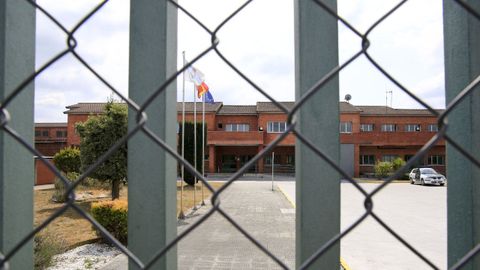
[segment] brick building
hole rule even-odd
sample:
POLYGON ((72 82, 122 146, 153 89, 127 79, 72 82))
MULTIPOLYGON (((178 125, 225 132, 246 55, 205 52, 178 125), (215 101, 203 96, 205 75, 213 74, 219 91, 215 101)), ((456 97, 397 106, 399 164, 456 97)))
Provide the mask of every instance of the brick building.
MULTIPOLYGON (((344 102, 340 102, 340 123, 339 128, 341 149, 341 166, 350 174, 357 177, 373 173, 373 165, 378 161, 390 161, 398 157, 408 160, 437 132, 436 118, 426 110, 412 109, 396 109, 384 106, 357 106, 344 102)), ((234 172, 251 159, 260 151, 273 141, 286 127, 287 116, 271 102, 259 102, 255 105, 225 105, 219 101, 213 104, 206 104, 205 117, 207 125, 206 166, 208 172, 213 173, 234 172)), ((79 139, 73 129, 76 122, 85 121, 89 115, 99 114, 103 112, 104 103, 79 103, 67 107, 68 123, 68 145, 79 145, 79 139)), ((274 150, 275 154, 274 162, 275 170, 279 172, 293 173, 295 160, 295 139, 293 134, 289 134, 274 150)), ((442 140, 433 147, 425 157, 421 164, 430 166, 441 172, 445 173, 445 142, 442 140)), ((271 154, 264 157, 248 171, 262 173, 271 171, 271 154)), ((186 121, 193 121, 193 103, 186 103, 186 121)), ((182 113, 182 104, 177 102, 177 121, 181 123, 182 113)), ((197 122, 201 121, 202 104, 197 102, 197 122)), ((294 102, 282 102, 287 108, 292 107, 294 102)))
POLYGON ((66 147, 67 143, 67 123, 35 123, 35 148, 44 156, 52 156, 62 148, 66 147))
MULTIPOLYGON (((41 153, 43 157, 47 159, 49 163, 52 162, 52 158, 58 151, 67 146, 67 123, 35 123, 35 149, 41 153)), ((35 158, 35 185, 50 184, 54 182, 55 175, 48 169, 46 165, 37 158, 35 158)))

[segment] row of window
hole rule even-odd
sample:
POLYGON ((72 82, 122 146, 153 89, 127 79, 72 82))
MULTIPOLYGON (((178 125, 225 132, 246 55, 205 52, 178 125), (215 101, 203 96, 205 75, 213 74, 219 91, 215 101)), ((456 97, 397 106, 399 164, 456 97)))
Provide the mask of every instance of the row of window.
MULTIPOLYGON (((395 124, 382 124, 380 128, 381 132, 395 132, 400 130, 399 125, 395 124)), ((419 124, 405 124, 404 127, 403 131, 406 132, 420 132, 421 130, 421 125, 419 124)), ((340 125, 340 133, 352 133, 352 122, 341 122, 340 125)), ((361 124, 360 127, 360 131, 363 132, 371 132, 375 130, 375 125, 373 124, 361 124)), ((438 125, 436 124, 428 124, 426 128, 427 132, 438 132, 438 125)))
MULTIPOLYGON (((426 164, 424 165, 445 165, 445 156, 443 155, 431 155, 427 157, 426 164)), ((376 161, 377 161, 375 155, 360 155, 359 164, 362 165, 375 165, 376 161)), ((381 161, 386 162, 391 162, 397 158, 401 157, 397 155, 383 155, 381 159, 381 161)), ((405 155, 403 160, 407 161, 414 156, 412 155, 405 155)))
MULTIPOLYGON (((284 132, 287 128, 287 122, 267 122, 267 133, 280 133, 284 132)), ((250 124, 238 124, 225 124, 225 131, 232 132, 246 132, 250 131, 250 124)), ((399 126, 395 124, 382 124, 380 128, 381 132, 394 132, 399 131, 399 126)), ((352 133, 352 122, 340 122, 340 133, 352 133)), ((421 131, 421 124, 407 124, 403 126, 405 132, 417 132, 421 131)), ((375 129, 375 124, 360 124, 360 132, 373 132, 375 129)), ((427 124, 427 132, 438 132, 438 128, 437 124, 427 124)), ((177 126, 177 134, 179 130, 179 126, 177 126)), ((220 129, 222 124, 219 124, 220 129)))
MULTIPOLYGON (((49 130, 35 130, 35 137, 49 137, 50 135, 50 134, 49 130)), ((56 137, 59 138, 63 138, 67 137, 67 131, 59 130, 57 130, 56 133, 56 137)))

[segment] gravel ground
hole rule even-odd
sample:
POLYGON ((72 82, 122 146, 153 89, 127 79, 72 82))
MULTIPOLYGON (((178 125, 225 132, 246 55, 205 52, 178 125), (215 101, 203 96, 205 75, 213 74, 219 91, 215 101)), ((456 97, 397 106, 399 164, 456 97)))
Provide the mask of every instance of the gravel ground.
POLYGON ((66 270, 89 269, 99 269, 107 264, 111 260, 116 256, 121 253, 119 250, 114 247, 104 244, 98 244, 89 244, 78 247, 69 251, 65 253, 54 256, 52 266, 46 269, 49 270, 66 270))

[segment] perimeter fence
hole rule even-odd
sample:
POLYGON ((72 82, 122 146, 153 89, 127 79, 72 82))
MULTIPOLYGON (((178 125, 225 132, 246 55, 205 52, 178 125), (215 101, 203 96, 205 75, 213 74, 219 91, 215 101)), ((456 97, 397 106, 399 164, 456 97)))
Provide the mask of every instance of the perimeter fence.
POLYGON ((246 1, 213 30, 208 28, 180 4, 174 1, 131 1, 130 97, 125 96, 98 73, 76 50, 78 45, 75 35, 80 28, 103 8, 109 1, 102 1, 79 21, 73 29, 69 30, 51 14, 35 1, 6 0, 0 3, 2 18, 0 25, 0 54, 1 64, 0 147, 1 184, 0 199, 0 269, 27 269, 31 267, 32 237, 69 209, 73 209, 100 231, 109 242, 129 257, 131 267, 143 269, 176 269, 176 244, 216 213, 220 214, 257 247, 284 269, 288 269, 287 265, 241 226, 222 207, 219 196, 246 171, 276 146, 290 133, 295 134, 300 155, 297 159, 297 183, 301 196, 297 217, 304 225, 297 235, 297 268, 302 269, 336 269, 339 264, 339 241, 370 216, 401 243, 433 269, 440 268, 398 234, 373 211, 374 202, 373 197, 423 157, 441 139, 447 141, 449 182, 448 190, 449 224, 449 269, 479 269, 480 262, 476 256, 480 249, 478 184, 479 178, 480 93, 478 89, 480 69, 480 4, 473 1, 444 1, 444 13, 447 107, 440 114, 384 69, 368 52, 370 46, 369 35, 408 1, 400 1, 379 19, 363 34, 336 13, 336 1, 295 1, 296 85, 296 100, 293 108, 286 108, 248 77, 218 49, 219 39, 218 32, 253 1, 246 1), (175 99, 175 80, 187 67, 176 70, 176 24, 177 12, 182 12, 199 25, 211 38, 211 45, 191 61, 190 66, 208 53, 214 53, 251 86, 271 101, 288 116, 288 128, 228 180, 220 189, 214 190, 202 175, 175 151, 175 126, 176 113, 172 104, 175 99), (33 82, 43 72, 67 55, 71 55, 129 106, 129 133, 118 141, 74 182, 70 182, 50 163, 41 157, 42 162, 67 186, 68 202, 45 221, 31 231, 31 205, 33 172, 29 173, 25 168, 33 168, 31 156, 42 156, 32 144, 33 82), (375 68, 405 93, 438 118, 439 131, 401 168, 371 192, 367 192, 338 165, 338 131, 338 122, 338 73, 356 60, 364 55, 375 68), (116 150, 129 142, 129 180, 133 183, 129 188, 129 223, 129 247, 124 246, 75 203, 75 188, 116 150), (174 161, 180 162, 212 192, 212 208, 192 226, 180 234, 176 235, 175 196, 175 184, 166 180, 175 178, 174 161), (35 71, 33 65, 35 37, 35 12, 44 13, 66 36, 66 47, 35 71), (363 194, 365 211, 356 221, 340 232, 338 228, 321 222, 339 222, 339 180, 346 179, 363 194), (344 63, 338 63, 337 23, 342 24, 361 39, 361 49, 344 63), (325 194, 310 194, 306 191, 313 187, 323 187, 325 194), (311 206, 321 202, 331 202, 320 208, 311 206), (154 196, 148 195, 149 188, 158 191, 154 196), (326 179, 338 179, 334 184, 327 184, 326 179), (149 182, 153 175, 162 180, 149 182), (329 215, 327 220, 315 217, 329 215), (151 206, 140 203, 146 199, 151 206))

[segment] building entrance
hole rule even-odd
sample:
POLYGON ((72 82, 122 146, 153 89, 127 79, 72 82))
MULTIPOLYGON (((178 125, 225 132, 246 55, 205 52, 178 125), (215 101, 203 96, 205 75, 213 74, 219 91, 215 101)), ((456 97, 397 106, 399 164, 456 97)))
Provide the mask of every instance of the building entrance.
MULTIPOLYGON (((237 171, 243 166, 250 160, 255 156, 253 155, 222 155, 222 161, 221 172, 224 173, 233 173, 237 171)), ((258 172, 257 171, 257 165, 255 164, 247 170, 247 172, 252 173, 258 172)))

